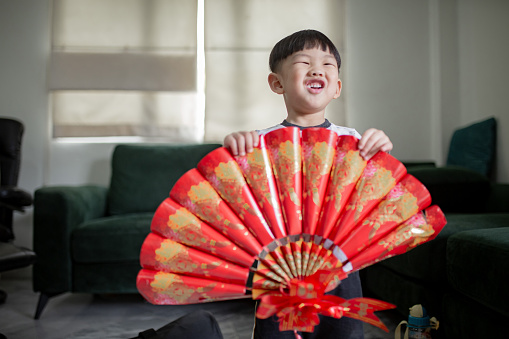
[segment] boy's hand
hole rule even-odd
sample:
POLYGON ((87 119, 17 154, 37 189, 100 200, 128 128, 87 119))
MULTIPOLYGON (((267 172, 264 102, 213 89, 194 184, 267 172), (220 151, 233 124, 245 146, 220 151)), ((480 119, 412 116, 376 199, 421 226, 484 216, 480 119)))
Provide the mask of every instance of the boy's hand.
POLYGON ((393 145, 389 138, 383 131, 372 128, 364 132, 358 146, 360 150, 360 155, 366 160, 368 160, 379 151, 387 152, 392 151, 393 145))
POLYGON ((247 153, 251 153, 253 150, 253 148, 258 146, 259 138, 259 134, 255 131, 242 131, 238 132, 232 133, 225 137, 223 143, 224 147, 229 148, 233 156, 243 156, 247 153))

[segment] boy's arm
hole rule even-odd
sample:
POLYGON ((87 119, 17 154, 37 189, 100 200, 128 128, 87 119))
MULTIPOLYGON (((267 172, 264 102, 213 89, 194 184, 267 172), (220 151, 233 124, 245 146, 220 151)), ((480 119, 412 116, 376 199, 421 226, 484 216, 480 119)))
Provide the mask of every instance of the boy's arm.
POLYGON ((389 138, 383 131, 372 128, 365 131, 358 145, 361 155, 364 159, 368 160, 379 151, 387 152, 392 151, 393 145, 389 138))
POLYGON ((230 150, 233 156, 243 156, 247 153, 251 153, 253 150, 253 148, 258 146, 259 138, 259 134, 255 131, 241 131, 239 132, 235 132, 228 135, 224 138, 223 145, 230 150))

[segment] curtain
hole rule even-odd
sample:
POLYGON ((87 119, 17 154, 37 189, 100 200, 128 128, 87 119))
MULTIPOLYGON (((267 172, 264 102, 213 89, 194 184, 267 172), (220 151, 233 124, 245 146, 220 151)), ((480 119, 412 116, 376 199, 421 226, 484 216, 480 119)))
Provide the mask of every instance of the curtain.
MULTIPOLYGON (((49 82, 54 137, 129 136, 160 138, 166 141, 222 141, 225 135, 234 131, 260 129, 279 123, 287 116, 282 97, 271 92, 267 83, 269 54, 273 45, 282 38, 298 30, 312 28, 324 32, 343 53, 344 0, 92 0, 53 0, 52 54, 49 70, 49 82), (204 5, 204 17, 198 16, 200 3, 204 5), (204 57, 206 63, 202 69, 199 61, 204 57), (204 86, 200 86, 200 77, 205 78, 204 86), (199 41, 200 32, 204 30, 204 38, 199 41)), ((327 110, 327 117, 336 124, 344 124, 344 98, 333 101, 327 110)))
POLYGON ((197 1, 159 0, 53 0, 52 52, 49 77, 54 137, 121 136, 163 137, 167 140, 203 140, 203 115, 197 104, 198 93, 196 84, 197 72, 196 52, 197 48, 197 1))
MULTIPOLYGON (((316 29, 327 35, 342 53, 343 47, 344 25, 344 0, 206 0, 205 5, 205 30, 206 94, 205 139, 222 141, 225 135, 235 131, 261 129, 280 123, 286 116, 286 111, 282 97, 270 91, 267 80, 269 72, 268 60, 271 49, 279 40, 296 31, 304 29, 316 29)), ((326 111, 326 115, 333 123, 344 124, 344 100, 341 98, 333 101, 326 111)))

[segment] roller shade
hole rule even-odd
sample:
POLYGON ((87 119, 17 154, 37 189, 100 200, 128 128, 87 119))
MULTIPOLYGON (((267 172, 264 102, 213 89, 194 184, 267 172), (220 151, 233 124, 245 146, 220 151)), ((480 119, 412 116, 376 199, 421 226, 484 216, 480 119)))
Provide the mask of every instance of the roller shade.
POLYGON ((153 138, 162 138, 166 141, 203 141, 203 125, 204 107, 198 103, 200 96, 197 86, 197 0, 53 0, 52 5, 52 47, 48 78, 48 87, 51 97, 51 106, 54 137, 88 137, 131 136, 153 138))
POLYGON ((51 69, 49 86, 51 90, 123 90, 146 91, 196 91, 196 60, 195 55, 156 55, 148 53, 79 53, 53 52, 51 58, 51 69))

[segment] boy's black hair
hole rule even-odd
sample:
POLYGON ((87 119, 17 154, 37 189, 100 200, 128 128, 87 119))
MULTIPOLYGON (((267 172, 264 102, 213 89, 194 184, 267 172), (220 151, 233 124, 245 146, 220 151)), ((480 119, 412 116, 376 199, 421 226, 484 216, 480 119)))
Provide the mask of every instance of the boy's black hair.
POLYGON ((338 66, 338 72, 341 65, 341 60, 340 55, 337 49, 330 39, 327 36, 320 32, 315 30, 303 30, 294 33, 280 40, 273 48, 269 57, 269 67, 272 72, 277 72, 278 69, 281 62, 293 53, 306 49, 319 48, 323 51, 329 51, 336 59, 338 66))

